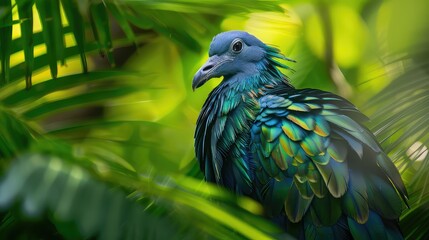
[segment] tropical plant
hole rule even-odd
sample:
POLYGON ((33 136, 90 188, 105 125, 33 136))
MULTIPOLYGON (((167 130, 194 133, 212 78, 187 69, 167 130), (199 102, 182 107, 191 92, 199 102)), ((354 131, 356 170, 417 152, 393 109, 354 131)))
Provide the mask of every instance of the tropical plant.
MULTIPOLYGON (((126 102, 125 98, 133 94, 154 94, 165 89, 165 83, 154 82, 150 73, 115 68, 125 58, 118 55, 127 47, 133 52, 136 48, 164 35, 173 40, 167 44, 175 50, 181 47, 197 53, 201 48, 200 37, 217 32, 221 15, 208 13, 211 8, 224 8, 234 13, 244 10, 244 2, 235 3, 232 7, 226 8, 227 3, 215 1, 202 4, 174 3, 167 1, 152 2, 120 1, 18 0, 1 2, 1 97, 0 120, 2 124, 0 149, 2 180, 0 186, 0 206, 2 210, 0 236, 5 239, 31 237, 77 239, 97 236, 104 239, 149 239, 221 237, 228 239, 257 237, 265 240, 279 231, 257 215, 261 213, 259 205, 248 199, 234 197, 229 193, 186 176, 187 168, 180 171, 175 167, 169 167, 165 157, 147 154, 154 148, 158 153, 169 154, 168 147, 161 150, 149 135, 155 131, 173 133, 174 129, 152 121, 129 119, 116 119, 108 115, 109 107, 126 102), (92 53, 97 51, 108 60, 109 66, 100 68, 100 60, 92 53)), ((265 3, 255 4, 254 9, 277 9, 265 3)))

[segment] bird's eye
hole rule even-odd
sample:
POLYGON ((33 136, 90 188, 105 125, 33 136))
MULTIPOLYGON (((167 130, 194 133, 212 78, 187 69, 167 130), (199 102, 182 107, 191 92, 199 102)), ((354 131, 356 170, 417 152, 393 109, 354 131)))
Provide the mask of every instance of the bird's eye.
POLYGON ((241 41, 237 41, 233 44, 232 49, 233 51, 237 53, 241 51, 243 47, 243 43, 241 41))

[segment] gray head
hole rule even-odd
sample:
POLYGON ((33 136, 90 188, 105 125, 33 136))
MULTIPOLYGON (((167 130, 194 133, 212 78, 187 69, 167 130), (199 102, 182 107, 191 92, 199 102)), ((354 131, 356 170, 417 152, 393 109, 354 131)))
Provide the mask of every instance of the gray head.
POLYGON ((249 33, 242 31, 229 31, 218 34, 214 37, 211 43, 209 53, 209 59, 197 72, 194 77, 192 85, 193 89, 195 89, 201 86, 210 79, 212 78, 224 76, 225 77, 230 77, 239 74, 254 74, 257 69, 257 63, 263 59, 266 55, 268 47, 258 39, 249 33))

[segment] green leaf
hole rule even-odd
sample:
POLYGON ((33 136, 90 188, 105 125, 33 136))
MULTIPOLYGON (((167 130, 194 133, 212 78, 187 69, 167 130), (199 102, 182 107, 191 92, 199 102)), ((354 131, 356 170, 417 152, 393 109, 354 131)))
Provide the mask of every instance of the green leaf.
POLYGON ((118 97, 124 96, 131 93, 138 91, 140 89, 130 86, 125 86, 121 87, 117 87, 113 89, 103 90, 86 93, 64 99, 50 102, 43 104, 37 106, 25 112, 23 115, 26 118, 36 118, 40 117, 44 115, 56 113, 56 112, 65 110, 72 107, 89 105, 118 97))
POLYGON ((1 65, 0 86, 4 85, 10 81, 10 56, 11 52, 10 50, 12 39, 12 5, 11 0, 4 0, 0 2, 0 10, 6 13, 0 17, 0 25, 3 27, 0 27, 0 57, 1 65))
POLYGON ((106 5, 109 11, 113 16, 120 26, 129 40, 133 42, 135 46, 137 44, 135 35, 128 21, 125 16, 125 13, 121 11, 123 10, 116 5, 110 2, 106 2, 106 5))
MULTIPOLYGON (((0 125, 2 126, 0 129, 0 160, 10 159, 16 156, 18 153, 27 148, 37 135, 32 129, 23 122, 12 112, 2 108, 0 108, 0 125)), ((0 163, 0 171, 3 170, 0 163)))
POLYGON ((29 217, 40 217, 46 211, 54 213, 55 221, 60 223, 70 221, 76 223, 85 239, 99 235, 103 239, 119 239, 123 236, 141 236, 145 238, 155 235, 164 239, 175 233, 180 234, 175 224, 171 224, 168 216, 158 216, 147 211, 140 205, 127 198, 122 191, 110 189, 107 185, 95 180, 82 168, 68 164, 59 158, 39 155, 25 155, 15 161, 5 177, 0 183, 0 207, 4 209, 19 201, 23 210, 23 214, 29 217))
POLYGON ((18 0, 16 1, 18 8, 19 18, 22 20, 21 25, 21 33, 22 37, 21 37, 23 44, 25 59, 26 71, 25 76, 26 74, 26 88, 29 89, 32 85, 32 76, 34 56, 33 33, 33 11, 32 13, 33 0, 18 0))
POLYGON ((110 81, 114 78, 122 76, 138 76, 138 74, 133 72, 113 71, 107 71, 103 72, 92 72, 85 74, 79 74, 71 75, 55 79, 50 80, 37 84, 33 86, 32 91, 20 90, 15 92, 1 100, 0 101, 5 105, 9 107, 15 106, 26 103, 34 101, 50 93, 66 89, 85 84, 102 81, 110 81))
POLYGON ((93 32, 96 39, 99 45, 99 49, 106 55, 108 60, 113 67, 115 64, 113 56, 112 47, 113 47, 112 42, 110 30, 109 19, 106 9, 103 3, 97 3, 95 4, 91 4, 90 9, 90 18, 93 32))
POLYGON ((42 30, 46 47, 48 57, 49 61, 49 65, 52 78, 56 78, 58 73, 57 62, 58 58, 57 57, 57 51, 59 47, 57 47, 57 42, 55 37, 56 35, 55 31, 61 31, 60 29, 56 29, 57 25, 54 20, 53 11, 49 2, 44 0, 35 0, 36 6, 38 12, 40 17, 40 21, 42 25, 42 30))
POLYGON ((85 29, 83 20, 78 8, 76 1, 70 0, 62 0, 61 3, 62 3, 65 14, 72 29, 79 51, 84 72, 88 72, 88 69, 85 50, 85 29))

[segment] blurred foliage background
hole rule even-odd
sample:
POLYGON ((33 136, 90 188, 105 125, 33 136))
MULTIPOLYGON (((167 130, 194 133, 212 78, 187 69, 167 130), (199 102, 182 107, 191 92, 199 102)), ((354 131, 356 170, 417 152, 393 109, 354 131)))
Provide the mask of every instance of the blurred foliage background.
POLYGON ((400 170, 410 194, 410 208, 405 209, 400 224, 407 239, 417 239, 429 236, 429 229, 423 225, 429 221, 428 153, 429 139, 429 27, 427 16, 429 5, 425 0, 400 1, 396 0, 319 1, 303 0, 277 1, 236 1, 212 0, 201 2, 186 0, 1 0, 0 9, 0 238, 7 239, 270 239, 287 236, 263 218, 261 206, 250 199, 235 196, 215 186, 205 183, 194 158, 193 135, 197 115, 207 95, 220 80, 212 80, 195 93, 190 90, 193 75, 206 58, 211 37, 222 31, 235 29, 246 30, 268 43, 279 47, 285 55, 297 61, 290 66, 296 71, 286 73, 297 88, 317 88, 337 93, 347 98, 372 119, 368 124, 400 170))

